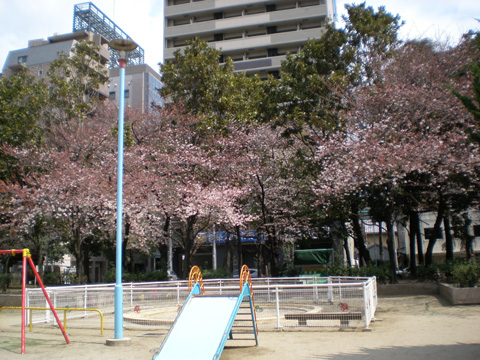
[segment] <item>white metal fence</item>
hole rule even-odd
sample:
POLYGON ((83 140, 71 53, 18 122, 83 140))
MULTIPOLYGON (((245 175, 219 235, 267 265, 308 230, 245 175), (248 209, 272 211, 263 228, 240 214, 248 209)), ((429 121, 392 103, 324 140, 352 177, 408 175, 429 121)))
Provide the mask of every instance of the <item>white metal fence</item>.
MULTIPOLYGON (((285 328, 324 327, 367 327, 374 318, 377 302, 376 277, 367 278, 337 277, 302 277, 300 278, 263 278, 253 279, 254 298, 257 314, 258 328, 262 330, 285 328)), ((172 282, 123 283, 124 303, 124 326, 136 328, 141 327, 168 327, 173 323, 180 305, 182 305, 188 294, 188 283, 184 281, 172 282)), ((114 284, 50 287, 47 291, 55 307, 99 309, 104 315, 106 328, 113 328, 114 296, 114 284)), ((206 295, 238 295, 240 290, 238 279, 204 280, 206 295)), ((98 327, 98 320, 91 312, 75 311, 67 313, 69 327, 98 327)), ((48 307, 41 289, 27 289, 27 307, 48 307)), ((54 321, 51 311, 36 311, 32 313, 32 324, 49 323, 54 321)))

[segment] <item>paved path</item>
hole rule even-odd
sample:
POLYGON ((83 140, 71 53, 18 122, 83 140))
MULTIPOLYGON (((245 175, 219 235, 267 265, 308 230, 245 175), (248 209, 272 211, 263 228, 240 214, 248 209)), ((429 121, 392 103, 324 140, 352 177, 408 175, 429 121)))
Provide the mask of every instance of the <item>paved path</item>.
MULTIPOLYGON (((388 297, 380 298, 376 316, 379 320, 372 324, 370 332, 358 331, 297 331, 259 332, 259 346, 243 348, 225 348, 221 360, 274 360, 291 359, 360 360, 364 359, 375 360, 417 359, 448 360, 452 359, 473 360, 480 359, 480 305, 470 306, 449 306, 440 298, 432 296, 410 296, 406 297, 388 297)), ((20 355, 20 330, 17 324, 18 312, 14 314, 1 314, 0 347, 0 359, 49 360, 67 359, 72 360, 125 360, 150 359, 158 348, 166 332, 165 330, 124 330, 124 336, 133 339, 128 347, 111 347, 105 345, 106 339, 113 336, 113 330, 105 330, 105 336, 98 335, 98 329, 68 329, 71 344, 67 346, 58 328, 34 327, 34 333, 27 332, 26 355, 20 355)), ((185 338, 185 347, 190 343, 185 338)))

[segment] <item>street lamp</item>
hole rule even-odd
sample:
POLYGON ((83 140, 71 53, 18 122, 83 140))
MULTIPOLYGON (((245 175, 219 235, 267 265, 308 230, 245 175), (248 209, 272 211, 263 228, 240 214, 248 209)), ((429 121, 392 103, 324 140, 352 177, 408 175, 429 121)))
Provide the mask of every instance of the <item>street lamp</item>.
POLYGON ((119 51, 120 55, 119 61, 120 73, 118 130, 118 159, 117 182, 117 206, 116 239, 116 281, 114 294, 115 298, 114 311, 115 315, 114 328, 114 336, 115 340, 121 340, 123 337, 123 296, 122 273, 122 225, 123 211, 122 207, 123 197, 123 158, 124 136, 124 98, 125 76, 125 70, 127 59, 127 52, 133 51, 137 48, 137 44, 133 41, 129 39, 114 39, 109 42, 109 46, 113 49, 119 51))

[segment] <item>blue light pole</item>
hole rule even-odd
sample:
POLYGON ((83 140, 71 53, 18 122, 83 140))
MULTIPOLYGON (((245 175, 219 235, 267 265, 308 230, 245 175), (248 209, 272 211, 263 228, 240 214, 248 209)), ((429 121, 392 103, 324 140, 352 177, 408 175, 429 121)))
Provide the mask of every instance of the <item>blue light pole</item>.
POLYGON ((122 223, 123 213, 123 158, 124 136, 124 94, 125 70, 127 59, 126 53, 136 49, 137 44, 129 39, 116 39, 109 42, 109 46, 113 49, 119 51, 120 55, 119 63, 120 67, 119 104, 118 137, 118 159, 117 182, 117 200, 116 245, 116 281, 114 295, 115 299, 114 308, 114 336, 115 340, 121 340, 123 337, 123 296, 122 273, 122 243, 123 227, 122 223))

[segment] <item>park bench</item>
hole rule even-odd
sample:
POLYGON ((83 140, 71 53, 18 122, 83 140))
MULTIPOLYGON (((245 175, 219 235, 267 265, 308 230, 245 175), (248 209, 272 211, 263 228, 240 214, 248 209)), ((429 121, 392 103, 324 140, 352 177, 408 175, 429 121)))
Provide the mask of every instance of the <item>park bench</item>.
POLYGON ((285 314, 285 319, 290 320, 297 320, 299 326, 307 326, 307 320, 340 320, 341 327, 348 327, 350 320, 362 320, 362 312, 335 312, 333 313, 312 313, 290 314, 285 314))

